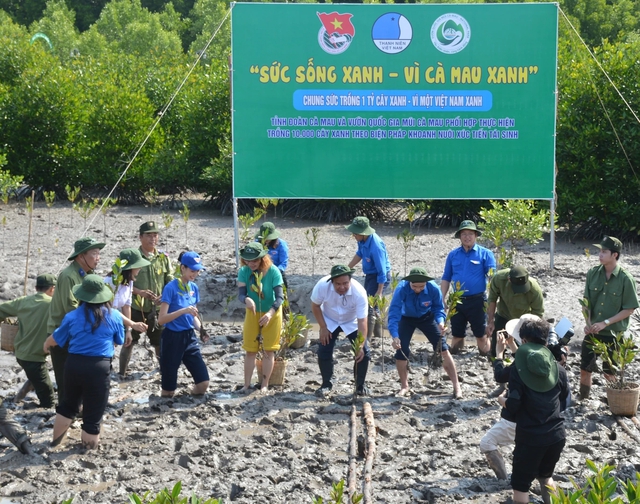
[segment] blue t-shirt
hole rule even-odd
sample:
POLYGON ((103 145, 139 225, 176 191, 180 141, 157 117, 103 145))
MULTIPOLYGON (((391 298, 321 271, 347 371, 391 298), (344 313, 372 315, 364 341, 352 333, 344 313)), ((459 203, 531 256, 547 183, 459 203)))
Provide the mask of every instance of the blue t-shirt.
POLYGON ((385 284, 387 281, 387 273, 390 272, 391 268, 386 246, 379 236, 375 232, 365 240, 356 242, 358 243, 356 255, 362 259, 362 268, 364 274, 377 274, 377 284, 385 284))
POLYGON ((268 252, 273 264, 281 271, 285 271, 288 265, 289 251, 287 243, 283 239, 278 239, 278 245, 274 248, 269 247, 268 252))
MULTIPOLYGON (((199 301, 199 291, 197 285, 193 282, 188 282, 185 286, 188 293, 180 288, 178 279, 174 279, 164 287, 162 294, 161 302, 169 304, 168 313, 172 313, 186 307, 196 305, 199 301)), ((175 332, 183 331, 195 328, 192 315, 188 314, 184 314, 169 322, 164 326, 175 332)))
POLYGON ((70 354, 75 354, 94 357, 113 357, 114 351, 114 344, 122 345, 125 340, 125 331, 121 314, 116 310, 103 308, 104 318, 103 322, 92 332, 92 326, 96 319, 90 311, 88 319, 85 305, 81 304, 78 308, 66 314, 61 324, 53 333, 53 337, 57 344, 62 347, 69 343, 68 350, 70 354))
POLYGON ((402 280, 398 285, 394 292, 388 313, 388 326, 389 332, 392 337, 398 337, 398 328, 399 322, 402 316, 419 318, 432 311, 436 323, 444 322, 445 316, 441 290, 434 281, 427 282, 423 290, 418 294, 413 291, 408 281, 402 280))
POLYGON ((448 255, 446 260, 444 272, 442 276, 442 280, 450 282, 454 285, 459 281, 465 296, 477 295, 486 291, 487 286, 488 274, 491 269, 496 270, 496 262, 493 252, 484 247, 475 244, 468 252, 461 246, 451 251, 448 255))

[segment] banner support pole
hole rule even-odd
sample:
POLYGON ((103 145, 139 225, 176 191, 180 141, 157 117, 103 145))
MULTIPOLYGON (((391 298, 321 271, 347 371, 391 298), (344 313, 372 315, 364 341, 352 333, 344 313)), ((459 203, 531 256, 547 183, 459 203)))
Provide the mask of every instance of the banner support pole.
POLYGON ((550 268, 553 273, 554 265, 555 240, 555 198, 550 200, 550 268))
POLYGON ((238 219, 238 215, 237 198, 233 196, 232 201, 233 212, 234 230, 235 253, 236 263, 236 268, 239 268, 239 236, 238 219))

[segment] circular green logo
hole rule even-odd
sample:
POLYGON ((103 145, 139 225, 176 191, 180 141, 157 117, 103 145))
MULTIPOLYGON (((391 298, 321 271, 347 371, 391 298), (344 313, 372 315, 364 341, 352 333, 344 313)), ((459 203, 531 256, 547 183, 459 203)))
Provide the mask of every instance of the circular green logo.
POLYGON ((469 24, 462 16, 453 13, 449 13, 441 16, 436 19, 431 28, 431 39, 434 46, 441 52, 448 54, 454 54, 464 49, 467 45, 470 39, 471 31, 469 24))

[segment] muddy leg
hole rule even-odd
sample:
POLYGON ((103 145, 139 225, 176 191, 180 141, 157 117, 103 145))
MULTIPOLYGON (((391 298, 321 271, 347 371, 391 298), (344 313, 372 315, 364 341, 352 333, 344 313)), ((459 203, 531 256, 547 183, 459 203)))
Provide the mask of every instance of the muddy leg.
POLYGON ((56 414, 53 430, 53 438, 51 446, 58 446, 64 439, 73 419, 65 417, 60 414, 56 414))

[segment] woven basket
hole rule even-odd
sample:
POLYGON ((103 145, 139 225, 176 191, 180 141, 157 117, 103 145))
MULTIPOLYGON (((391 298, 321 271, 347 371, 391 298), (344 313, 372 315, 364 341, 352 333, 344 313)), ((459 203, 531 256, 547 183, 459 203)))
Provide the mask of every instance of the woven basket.
POLYGON ((306 344, 308 340, 308 329, 305 329, 302 334, 301 336, 300 336, 291 343, 289 344, 289 348, 292 349, 298 349, 303 348, 306 344))
MULTIPOLYGON (((272 386, 276 385, 280 386, 284 385, 285 377, 286 373, 286 369, 288 361, 282 360, 276 360, 274 363, 274 367, 271 375, 269 381, 269 385, 272 386)), ((262 360, 256 360, 256 368, 258 373, 259 383, 261 383, 262 377, 262 360)))
POLYGON ((0 323, 0 348, 5 351, 12 352, 14 351, 14 341, 18 331, 19 326, 4 323, 0 323))
POLYGON ((640 385, 632 382, 626 382, 627 387, 626 389, 606 388, 608 402, 611 413, 615 415, 628 416, 635 416, 637 411, 640 394, 640 385))

